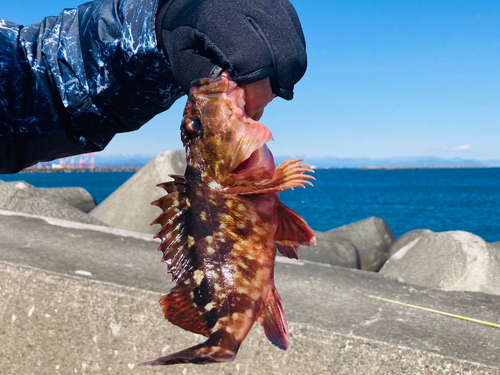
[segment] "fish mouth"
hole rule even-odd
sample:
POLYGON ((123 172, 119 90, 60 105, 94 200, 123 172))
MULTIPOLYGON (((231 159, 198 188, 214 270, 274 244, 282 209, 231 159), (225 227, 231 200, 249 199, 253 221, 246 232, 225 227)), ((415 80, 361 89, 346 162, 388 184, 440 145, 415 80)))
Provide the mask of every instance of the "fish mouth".
POLYGON ((234 87, 230 87, 226 93, 226 97, 232 108, 232 115, 229 121, 229 131, 227 135, 227 146, 225 159, 219 171, 219 176, 222 182, 231 174, 235 172, 240 173, 244 170, 257 168, 261 170, 264 163, 268 169, 267 162, 270 152, 265 144, 273 139, 271 131, 266 126, 259 122, 254 120, 245 113, 244 90, 235 85, 234 87))
POLYGON ((235 174, 245 174, 242 172, 251 172, 257 169, 268 168, 266 163, 269 159, 270 152, 265 144, 272 139, 271 132, 264 125, 250 119, 249 122, 235 124, 232 134, 232 138, 227 149, 226 159, 221 167, 219 177, 223 183, 228 176, 235 174))
POLYGON ((231 173, 231 175, 239 179, 256 178, 272 178, 275 168, 274 157, 268 148, 265 144, 256 150, 246 159, 237 166, 231 173))

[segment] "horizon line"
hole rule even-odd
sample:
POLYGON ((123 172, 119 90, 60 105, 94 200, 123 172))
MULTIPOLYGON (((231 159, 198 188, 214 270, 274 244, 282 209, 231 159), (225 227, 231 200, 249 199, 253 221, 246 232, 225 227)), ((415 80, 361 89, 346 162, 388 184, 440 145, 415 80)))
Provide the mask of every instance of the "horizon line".
MULTIPOLYGON (((275 158, 283 158, 285 157, 290 158, 290 157, 294 158, 323 159, 329 158, 340 159, 362 159, 377 160, 400 159, 426 159, 430 158, 446 160, 460 159, 465 161, 469 160, 480 161, 500 161, 500 155, 496 158, 477 158, 473 157, 465 158, 457 156, 453 157, 446 157, 429 155, 413 156, 393 156, 379 157, 357 156, 346 156, 348 157, 330 155, 322 156, 298 155, 290 155, 292 154, 285 155, 281 154, 279 155, 274 155, 275 158)), ((161 152, 157 154, 143 154, 139 153, 131 154, 124 153, 122 154, 117 153, 109 154, 101 154, 102 150, 101 152, 95 152, 93 156, 108 157, 131 157, 153 158, 160 154, 161 152)), ((173 151, 171 150, 164 150, 167 151, 173 151)), ((182 149, 176 149, 180 151, 182 149)))

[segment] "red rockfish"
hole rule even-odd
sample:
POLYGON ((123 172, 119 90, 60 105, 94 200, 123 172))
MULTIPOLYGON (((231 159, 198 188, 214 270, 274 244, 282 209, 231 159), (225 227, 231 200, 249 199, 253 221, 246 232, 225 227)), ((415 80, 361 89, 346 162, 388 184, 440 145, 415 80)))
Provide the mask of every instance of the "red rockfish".
POLYGON ((163 209, 163 213, 152 223, 163 225, 155 237, 162 239, 159 249, 176 285, 160 302, 165 318, 182 328, 209 338, 203 343, 144 364, 149 365, 166 365, 180 363, 195 363, 224 362, 233 360, 241 344, 256 321, 260 322, 269 340, 281 349, 288 349, 289 335, 281 300, 274 284, 274 264, 277 250, 289 258, 298 258, 298 245, 308 245, 315 242, 314 234, 302 218, 280 202, 278 192, 311 183, 307 180, 314 178, 304 173, 313 171, 299 159, 291 159, 275 167, 273 156, 265 144, 273 138, 269 129, 245 114, 244 91, 225 74, 215 79, 202 79, 194 83, 190 91, 181 126, 181 137, 186 150, 187 166, 184 176, 173 176, 173 181, 158 185, 169 194, 152 203, 163 209))

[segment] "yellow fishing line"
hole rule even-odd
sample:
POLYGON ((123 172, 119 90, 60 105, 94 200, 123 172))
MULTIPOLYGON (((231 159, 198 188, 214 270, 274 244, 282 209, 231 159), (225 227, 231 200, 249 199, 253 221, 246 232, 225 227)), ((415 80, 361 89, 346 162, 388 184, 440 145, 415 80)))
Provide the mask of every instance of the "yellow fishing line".
POLYGON ((460 319, 477 323, 494 327, 500 328, 500 324, 493 323, 480 320, 467 317, 449 313, 432 309, 414 305, 405 303, 376 296, 368 295, 369 298, 377 299, 383 301, 392 303, 404 306, 434 313, 451 317, 460 319))

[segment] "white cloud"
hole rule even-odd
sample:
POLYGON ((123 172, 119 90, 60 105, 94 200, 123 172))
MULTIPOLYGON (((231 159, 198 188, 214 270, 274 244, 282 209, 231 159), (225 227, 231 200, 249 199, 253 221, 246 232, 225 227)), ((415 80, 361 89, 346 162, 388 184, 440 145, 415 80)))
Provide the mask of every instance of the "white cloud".
POLYGON ((465 145, 461 145, 454 148, 452 149, 455 151, 463 151, 470 150, 473 148, 470 145, 466 144, 465 145))

